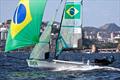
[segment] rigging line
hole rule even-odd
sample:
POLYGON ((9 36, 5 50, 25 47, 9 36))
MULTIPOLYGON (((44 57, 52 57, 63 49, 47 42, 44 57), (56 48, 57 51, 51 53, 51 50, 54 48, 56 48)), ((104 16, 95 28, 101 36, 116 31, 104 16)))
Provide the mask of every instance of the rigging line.
POLYGON ((81 27, 80 25, 81 29, 81 43, 83 46, 83 39, 82 41, 84 31, 83 30, 83 13, 84 9, 83 11, 84 5, 84 0, 82 0, 81 3, 81 27))
POLYGON ((81 27, 83 27, 83 8, 84 4, 83 6, 84 1, 82 0, 81 3, 81 8, 82 6, 81 11, 82 11, 81 16, 81 27))
POLYGON ((51 22, 46 26, 51 26, 55 20, 58 13, 60 7, 63 1, 64 0, 61 0, 57 8, 56 8, 54 16, 53 15, 51 22))
POLYGON ((63 1, 64 0, 61 0, 57 8, 56 8, 54 16, 53 15, 51 22, 46 26, 51 26, 55 20, 58 13, 60 7, 63 1))
POLYGON ((81 0, 81 5, 83 5, 83 0, 81 0))
POLYGON ((57 8, 56 9, 55 16, 54 17, 54 21, 56 17, 61 5, 63 1, 64 0, 61 0, 57 8))
MULTIPOLYGON (((62 14, 60 23, 60 27, 58 37, 56 41, 59 39, 60 33, 61 28, 64 15, 65 7, 66 4, 64 4, 64 6, 62 14)), ((65 1, 66 3, 66 0, 65 1)), ((57 46, 57 43, 56 44, 57 46)))

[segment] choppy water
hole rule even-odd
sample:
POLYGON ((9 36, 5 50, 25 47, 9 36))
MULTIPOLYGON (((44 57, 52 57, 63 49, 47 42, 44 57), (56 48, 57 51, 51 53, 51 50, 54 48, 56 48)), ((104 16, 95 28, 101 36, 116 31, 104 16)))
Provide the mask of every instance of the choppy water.
MULTIPOLYGON (((58 67, 54 70, 33 68, 28 67, 26 62, 24 58, 22 57, 16 58, 8 56, 2 55, 0 55, 0 80, 120 80, 120 69, 119 67, 117 68, 105 66, 103 67, 104 66, 99 67, 101 66, 90 66, 86 65, 81 67, 82 66, 76 66, 62 67, 58 67)), ((120 64, 116 64, 119 65, 120 65, 120 64)))

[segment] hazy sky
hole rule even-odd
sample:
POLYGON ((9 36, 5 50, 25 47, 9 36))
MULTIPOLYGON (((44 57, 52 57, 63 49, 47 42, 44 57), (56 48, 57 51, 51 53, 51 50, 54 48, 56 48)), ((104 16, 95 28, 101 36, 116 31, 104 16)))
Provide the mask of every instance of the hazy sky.
MULTIPOLYGON (((83 13, 83 26, 93 26, 98 27, 105 24, 106 23, 115 23, 120 26, 120 0, 84 0, 83 13)), ((0 0, 0 22, 3 22, 8 19, 12 19, 12 17, 14 13, 16 6, 19 0, 0 0)), ((55 10, 57 7, 60 1, 61 0, 48 0, 46 8, 44 17, 43 19, 44 21, 51 20, 51 16, 52 18, 55 13, 55 10)), ((57 19, 58 21, 61 19, 59 19, 61 12, 60 10, 60 14, 59 12, 57 19)))

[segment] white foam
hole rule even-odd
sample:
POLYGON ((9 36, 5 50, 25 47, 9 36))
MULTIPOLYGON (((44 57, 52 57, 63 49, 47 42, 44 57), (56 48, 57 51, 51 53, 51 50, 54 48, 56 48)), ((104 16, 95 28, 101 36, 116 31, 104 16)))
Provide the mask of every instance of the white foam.
POLYGON ((92 65, 85 65, 87 64, 83 65, 79 65, 81 66, 77 65, 76 66, 74 65, 75 66, 70 65, 72 66, 67 66, 67 64, 64 65, 66 66, 61 66, 55 67, 57 68, 53 71, 79 71, 77 70, 81 71, 85 71, 99 69, 103 69, 107 70, 120 71, 120 69, 118 68, 110 67, 106 66, 102 66, 92 65))
POLYGON ((111 67, 105 66, 104 67, 100 67, 103 69, 116 71, 120 71, 120 68, 111 67))
POLYGON ((76 65, 72 66, 73 65, 67 66, 65 63, 65 66, 61 66, 55 67, 57 68, 53 71, 65 71, 63 70, 72 71, 78 70, 85 71, 94 69, 98 69, 99 67, 100 66, 96 66, 84 65, 79 65, 81 66, 76 65))

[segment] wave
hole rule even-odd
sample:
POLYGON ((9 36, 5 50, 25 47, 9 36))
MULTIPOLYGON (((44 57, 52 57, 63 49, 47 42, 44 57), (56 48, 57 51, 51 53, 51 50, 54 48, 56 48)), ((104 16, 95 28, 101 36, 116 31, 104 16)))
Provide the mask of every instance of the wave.
POLYGON ((106 70, 119 71, 120 71, 120 68, 111 67, 107 66, 103 66, 91 65, 86 65, 88 64, 82 65, 69 65, 68 67, 66 63, 64 66, 57 66, 55 70, 53 71, 83 71, 96 70, 102 69, 106 70))

